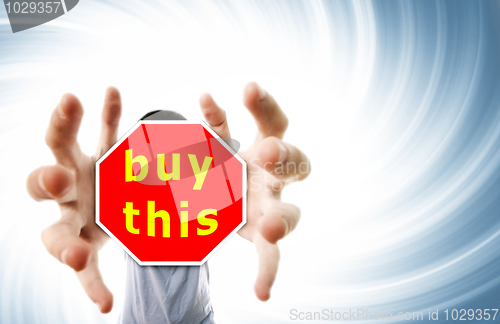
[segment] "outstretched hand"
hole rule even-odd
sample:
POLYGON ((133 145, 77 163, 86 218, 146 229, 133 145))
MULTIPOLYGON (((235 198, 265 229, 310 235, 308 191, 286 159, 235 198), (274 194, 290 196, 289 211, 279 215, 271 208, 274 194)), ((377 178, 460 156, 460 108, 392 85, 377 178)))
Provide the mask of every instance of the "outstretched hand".
MULTIPOLYGON (((288 125, 288 119, 272 96, 255 83, 251 82, 245 87, 243 96, 244 104, 253 116, 258 128, 257 136, 253 144, 246 151, 239 153, 247 163, 248 171, 248 199, 247 224, 239 230, 239 234, 244 238, 254 243, 259 257, 259 265, 258 274, 254 288, 256 295, 260 300, 265 301, 270 298, 270 292, 277 274, 280 257, 277 242, 294 230, 300 218, 300 209, 293 204, 281 202, 281 192, 285 185, 291 182, 303 180, 309 175, 311 168, 309 159, 296 147, 282 140, 288 125)), ((225 111, 218 106, 209 94, 204 94, 200 99, 201 108, 206 120, 214 131, 222 138, 231 138, 225 111)))
POLYGON ((62 263, 74 269, 81 284, 90 299, 95 303, 102 313, 107 313, 111 311, 113 304, 113 296, 104 283, 98 265, 98 252, 107 241, 109 237, 95 224, 94 203, 95 198, 94 173, 95 162, 117 141, 118 124, 121 114, 121 100, 119 92, 114 88, 109 88, 106 93, 102 115, 101 134, 95 154, 91 156, 84 155, 77 142, 77 135, 83 115, 83 108, 80 102, 74 95, 68 94, 64 95, 59 104, 53 112, 46 134, 46 142, 56 159, 57 164, 52 166, 43 166, 33 171, 29 176, 27 182, 27 190, 33 198, 38 201, 50 199, 57 202, 61 212, 61 218, 42 232, 42 240, 48 251, 52 255, 62 263))

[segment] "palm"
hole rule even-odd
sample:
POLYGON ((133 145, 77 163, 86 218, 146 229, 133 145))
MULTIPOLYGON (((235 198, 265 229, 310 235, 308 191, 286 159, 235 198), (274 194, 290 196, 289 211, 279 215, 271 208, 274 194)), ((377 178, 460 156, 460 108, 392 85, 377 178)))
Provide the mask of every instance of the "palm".
POLYGON ((69 206, 61 206, 61 208, 69 208, 70 210, 74 210, 81 219, 83 226, 81 230, 80 236, 88 242, 96 252, 109 238, 96 224, 95 221, 94 205, 95 201, 94 186, 95 179, 94 174, 94 167, 97 157, 95 156, 90 157, 86 156, 82 156, 82 163, 77 171, 77 180, 76 184, 78 196, 77 200, 69 203, 69 206))
POLYGON ((252 242, 255 234, 259 233, 258 227, 259 221, 264 215, 263 207, 272 203, 279 198, 281 191, 280 185, 284 185, 284 183, 271 174, 266 171, 261 167, 251 162, 258 159, 256 152, 251 149, 240 153, 244 160, 248 162, 248 169, 247 173, 248 179, 248 193, 247 197, 248 201, 247 218, 247 224, 238 232, 242 237, 252 242))
POLYGON ((266 182, 266 178, 265 171, 261 168, 249 162, 256 157, 254 153, 246 151, 241 153, 244 160, 248 162, 248 169, 247 173, 248 179, 248 192, 247 197, 248 201, 247 216, 247 224, 238 232, 242 237, 250 241, 253 241, 253 237, 258 231, 258 224, 259 220, 263 215, 261 208, 261 202, 267 198, 268 193, 261 192, 259 189, 264 188, 269 188, 266 182))

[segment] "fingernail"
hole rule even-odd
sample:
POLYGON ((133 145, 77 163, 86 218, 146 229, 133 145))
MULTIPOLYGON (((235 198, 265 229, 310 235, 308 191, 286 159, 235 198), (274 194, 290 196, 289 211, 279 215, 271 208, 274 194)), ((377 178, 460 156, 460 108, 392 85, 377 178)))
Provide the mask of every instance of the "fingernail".
POLYGON ((60 103, 57 107, 57 111, 60 117, 64 119, 65 117, 66 119, 66 116, 64 112, 63 112, 60 103))
POLYGON ((42 169, 37 179, 38 185, 45 193, 46 191, 46 189, 42 179, 43 177, 44 170, 42 169))
POLYGON ((37 179, 37 182, 39 187, 46 196, 46 198, 53 198, 52 194, 49 192, 47 190, 44 184, 43 179, 44 170, 42 170, 39 175, 37 179))
POLYGON ((288 222, 283 218, 285 217, 282 217, 282 220, 284 224, 285 228, 285 232, 284 236, 286 236, 288 234, 289 228, 288 222))
POLYGON ((284 162, 287 156, 287 150, 283 143, 279 143, 279 157, 278 162, 284 162))
POLYGON ((95 304, 99 310, 100 311, 102 311, 102 309, 101 305, 97 302, 95 304))
POLYGON ((61 254, 61 260, 64 264, 68 264, 66 262, 66 258, 68 251, 66 248, 61 254))
POLYGON ((266 97, 267 93, 261 86, 257 84, 257 86, 259 94, 259 99, 262 100, 266 97))

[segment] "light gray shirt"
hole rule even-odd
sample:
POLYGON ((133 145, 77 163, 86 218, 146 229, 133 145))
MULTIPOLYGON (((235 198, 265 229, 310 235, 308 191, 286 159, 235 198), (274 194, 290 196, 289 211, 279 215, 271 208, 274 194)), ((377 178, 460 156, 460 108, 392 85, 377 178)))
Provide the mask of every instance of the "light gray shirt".
POLYGON ((126 283, 125 300, 122 312, 118 321, 119 324, 164 324, 210 324, 215 322, 210 298, 209 285, 209 272, 207 263, 201 266, 140 266, 125 252, 126 271, 126 283))

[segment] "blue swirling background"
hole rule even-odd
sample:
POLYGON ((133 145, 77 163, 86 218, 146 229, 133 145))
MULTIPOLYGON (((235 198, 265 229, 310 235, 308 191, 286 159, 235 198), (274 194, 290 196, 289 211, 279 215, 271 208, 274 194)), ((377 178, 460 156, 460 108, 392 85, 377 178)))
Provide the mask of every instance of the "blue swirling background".
POLYGON ((33 203, 25 192, 24 181, 31 170, 42 164, 55 163, 42 139, 51 111, 62 93, 69 90, 80 97, 87 111, 80 134, 81 147, 90 154, 97 139, 100 105, 105 87, 112 84, 121 89, 125 105, 121 134, 149 109, 175 109, 192 119, 200 119, 197 96, 209 90, 227 111, 232 134, 245 147, 251 143, 256 128, 241 103, 241 91, 246 81, 257 80, 276 97, 292 122, 285 139, 304 149, 314 163, 311 178, 286 190, 282 198, 302 207, 302 220, 297 230, 281 243, 282 253, 280 272, 269 303, 259 303, 253 295, 252 287, 256 272, 256 255, 249 243, 236 236, 210 260, 212 294, 217 323, 290 323, 292 308, 300 312, 358 309, 392 313, 396 323, 398 312, 423 312, 426 323, 428 314, 439 309, 439 321, 445 321, 445 309, 500 309, 500 1, 209 1, 137 0, 113 1, 83 0, 70 13, 45 25, 12 35, 5 10, 0 11, 0 323, 115 323, 120 310, 124 284, 123 254, 113 242, 100 253, 105 281, 116 295, 113 313, 101 316, 82 291, 72 271, 58 264, 44 249, 39 238, 42 229, 58 218, 58 208, 51 203, 33 203))

